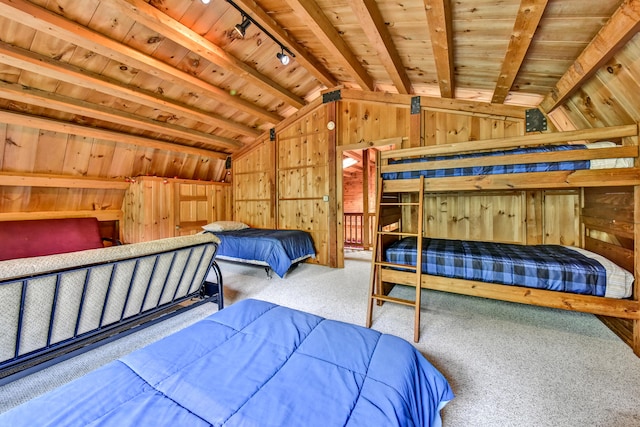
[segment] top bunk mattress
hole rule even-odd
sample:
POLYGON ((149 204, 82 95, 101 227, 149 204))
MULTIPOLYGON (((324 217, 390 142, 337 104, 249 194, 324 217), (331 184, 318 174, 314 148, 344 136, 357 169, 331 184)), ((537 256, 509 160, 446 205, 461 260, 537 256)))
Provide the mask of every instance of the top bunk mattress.
MULTIPOLYGON (((536 172, 566 171, 633 167, 633 158, 607 158, 603 159, 529 163, 446 168, 438 169, 426 169, 383 173, 382 178, 386 180, 409 179, 424 177, 429 178, 464 176, 471 176, 536 172)), ((518 148, 506 150, 481 152, 403 159, 390 159, 388 164, 412 164, 424 162, 431 162, 505 156, 525 154, 531 154, 557 152, 563 152, 575 150, 592 149, 615 147, 615 143, 607 141, 601 141, 590 144, 568 144, 518 148)))
MULTIPOLYGON (((613 298, 629 298, 632 291, 633 275, 600 255, 582 249, 558 245, 528 245, 447 239, 423 238, 422 259, 422 273, 430 275, 494 283, 613 298)), ((403 265, 415 265, 417 257, 417 238, 408 237, 393 242, 385 251, 385 262, 403 265)))

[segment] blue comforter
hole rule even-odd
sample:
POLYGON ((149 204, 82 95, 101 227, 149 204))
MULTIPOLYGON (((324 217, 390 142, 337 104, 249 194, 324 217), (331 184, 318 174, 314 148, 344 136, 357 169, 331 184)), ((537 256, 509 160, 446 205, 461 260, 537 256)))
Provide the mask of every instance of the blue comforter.
POLYGON ((276 230, 253 228, 248 228, 243 230, 219 232, 214 233, 222 240, 218 249, 217 256, 234 260, 267 265, 282 278, 292 265, 299 260, 309 257, 315 257, 315 251, 312 239, 309 233, 301 230, 276 230))
MULTIPOLYGON (((607 278, 605 268, 597 261, 567 247, 556 245, 526 245, 446 239, 423 238, 422 272, 431 275, 480 281, 599 296, 605 296, 607 278)), ((385 260, 392 263, 408 265, 416 265, 417 250, 415 237, 408 237, 392 243, 385 252, 385 260)))
POLYGON ((185 329, 107 365, 81 378, 0 416, 0 425, 15 426, 210 426, 440 426, 439 410, 454 396, 446 380, 409 342, 358 326, 324 319, 320 317, 257 300, 243 300, 185 329))

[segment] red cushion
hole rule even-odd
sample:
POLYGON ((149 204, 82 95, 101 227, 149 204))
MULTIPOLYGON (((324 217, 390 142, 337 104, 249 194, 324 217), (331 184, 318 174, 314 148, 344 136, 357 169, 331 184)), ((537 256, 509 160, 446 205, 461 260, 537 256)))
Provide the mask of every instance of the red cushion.
POLYGON ((0 222, 0 260, 23 258, 63 253, 103 247, 97 218, 67 218, 63 219, 50 219, 0 222))

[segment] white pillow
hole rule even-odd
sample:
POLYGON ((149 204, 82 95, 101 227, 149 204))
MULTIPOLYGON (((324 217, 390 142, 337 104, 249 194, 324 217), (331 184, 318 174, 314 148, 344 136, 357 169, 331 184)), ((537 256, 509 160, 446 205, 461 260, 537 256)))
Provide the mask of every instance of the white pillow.
POLYGON ((217 221, 201 227, 206 231, 215 232, 239 230, 245 229, 250 227, 246 224, 241 222, 235 221, 217 221))
MULTIPOLYGON (((628 168, 633 167, 634 163, 633 158, 607 158, 603 159, 592 159, 590 162, 590 169, 598 169, 621 168, 628 168)), ((588 149, 593 149, 613 147, 618 146, 614 142, 608 141, 599 141, 597 142, 589 143, 585 144, 588 149)))

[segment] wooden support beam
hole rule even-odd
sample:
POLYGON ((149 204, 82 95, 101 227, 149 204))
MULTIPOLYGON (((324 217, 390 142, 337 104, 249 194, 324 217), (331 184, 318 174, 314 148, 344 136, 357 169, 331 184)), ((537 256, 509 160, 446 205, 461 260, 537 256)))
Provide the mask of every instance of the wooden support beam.
POLYGON ((373 47, 399 93, 404 94, 408 94, 413 93, 411 83, 401 58, 396 48, 375 0, 352 0, 350 4, 369 41, 373 47))
POLYGON ((162 111, 210 125, 214 125, 229 131, 252 137, 258 136, 261 131, 233 121, 212 113, 162 97, 161 95, 119 82, 115 80, 45 56, 0 41, 0 62, 21 69, 55 78, 62 81, 150 107, 162 111))
POLYGON ((126 15, 143 25, 169 38, 211 62, 220 66, 238 75, 251 84, 255 85, 280 100, 298 109, 306 104, 305 100, 238 59, 232 56, 223 49, 162 12, 143 0, 108 0, 126 15))
POLYGON ((453 60, 453 47, 451 7, 449 0, 424 0, 424 3, 434 57, 441 97, 446 98, 455 98, 455 93, 454 69, 453 60))
POLYGON ((338 82, 329 70, 295 40, 273 19, 271 14, 268 13, 263 9, 253 0, 235 0, 235 3, 242 8, 245 12, 249 13, 254 20, 275 36, 291 50, 295 55, 295 60, 318 79, 323 84, 328 88, 337 86, 338 82))
MULTIPOLYGON (((451 112, 451 110, 455 110, 457 114, 468 114, 486 117, 496 116, 497 117, 525 118, 527 108, 523 107, 508 105, 494 104, 469 100, 420 96, 420 102, 421 108, 425 110, 451 112)), ((409 108, 411 95, 385 93, 381 92, 370 92, 347 89, 341 89, 340 93, 343 100, 356 100, 370 102, 378 102, 390 105, 409 108)))
POLYGON ((333 58, 342 63, 348 72, 363 89, 373 91, 375 87, 373 80, 351 49, 345 42, 338 32, 315 1, 311 0, 286 0, 286 3, 292 8, 294 12, 301 20, 303 24, 307 26, 322 43, 329 52, 333 58))
POLYGON ((115 142, 167 151, 189 155, 201 156, 207 158, 227 159, 228 153, 209 150, 162 141, 157 140, 110 130, 103 129, 91 126, 85 126, 73 123, 4 110, 0 110, 0 122, 23 126, 30 128, 76 135, 91 138, 101 139, 115 142))
POLYGON ((640 2, 635 0, 625 0, 608 21, 596 35, 556 84, 554 88, 543 100, 540 105, 542 110, 549 113, 561 104, 570 96, 605 63, 640 30, 640 2))
POLYGON ((0 221, 30 220, 43 219, 72 218, 79 218, 94 217, 98 219, 98 221, 111 221, 115 220, 120 221, 123 219, 123 212, 120 210, 110 209, 108 210, 94 210, 72 211, 50 211, 28 212, 4 212, 0 213, 0 221))
POLYGON ((257 117, 266 122, 275 124, 281 121, 283 117, 259 107, 251 102, 237 96, 233 96, 224 90, 130 47, 109 38, 26 0, 0 0, 0 16, 4 17, 45 33, 124 64, 177 85, 186 87, 196 93, 202 92, 226 105, 257 117))
POLYGON ((15 84, 0 82, 0 97, 18 102, 36 105, 45 108, 52 108, 57 110, 105 121, 120 125, 128 126, 190 141, 202 143, 215 148, 223 147, 235 149, 243 146, 238 141, 196 131, 186 128, 141 117, 119 110, 95 104, 32 88, 28 88, 15 84))
POLYGON ((511 88, 520 69, 548 2, 548 0, 522 0, 514 25, 507 50, 497 82, 492 99, 492 103, 503 103, 505 100, 511 88))
POLYGON ((61 175, 26 173, 0 172, 0 186, 37 187, 94 189, 125 190, 129 188, 129 182, 121 179, 92 178, 76 176, 61 175))

